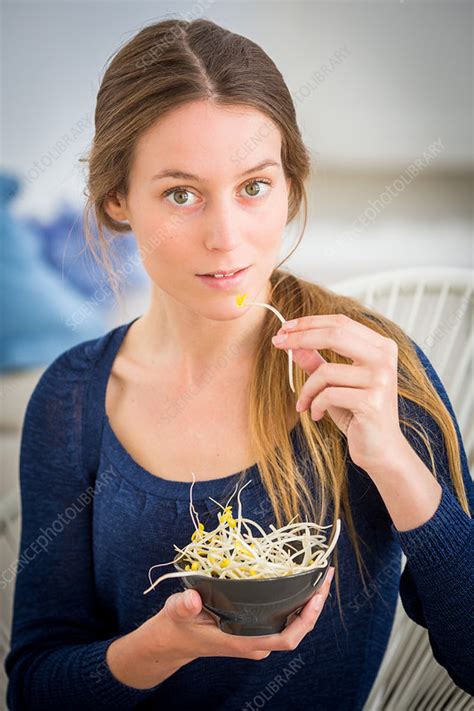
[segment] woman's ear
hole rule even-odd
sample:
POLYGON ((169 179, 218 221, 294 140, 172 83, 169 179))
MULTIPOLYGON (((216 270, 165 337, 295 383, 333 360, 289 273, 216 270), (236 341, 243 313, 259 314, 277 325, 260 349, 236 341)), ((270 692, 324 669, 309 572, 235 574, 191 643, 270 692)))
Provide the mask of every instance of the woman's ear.
POLYGON ((110 217, 116 221, 128 221, 128 214, 125 197, 116 191, 111 191, 108 196, 108 197, 104 203, 104 209, 110 217))

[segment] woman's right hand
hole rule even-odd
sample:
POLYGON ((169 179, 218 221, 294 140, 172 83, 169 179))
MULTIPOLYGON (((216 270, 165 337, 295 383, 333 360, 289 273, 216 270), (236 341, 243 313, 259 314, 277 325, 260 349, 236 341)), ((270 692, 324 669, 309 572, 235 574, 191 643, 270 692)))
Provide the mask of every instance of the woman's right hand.
POLYGON ((217 621, 203 608, 201 596, 196 590, 189 590, 171 595, 166 601, 164 607, 152 618, 147 621, 151 637, 156 637, 156 650, 158 654, 160 650, 165 653, 168 660, 175 660, 183 665, 201 657, 214 656, 236 657, 257 660, 261 660, 269 656, 272 651, 281 651, 294 650, 309 631, 314 628, 328 595, 334 570, 331 566, 323 584, 282 632, 268 635, 256 636, 233 635, 220 630, 217 621))

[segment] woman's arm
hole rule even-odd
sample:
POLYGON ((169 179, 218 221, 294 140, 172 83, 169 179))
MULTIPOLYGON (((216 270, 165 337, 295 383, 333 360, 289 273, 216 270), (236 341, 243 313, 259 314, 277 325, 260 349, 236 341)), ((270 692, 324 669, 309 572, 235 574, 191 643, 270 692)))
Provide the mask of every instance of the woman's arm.
POLYGON ((441 501, 442 493, 442 487, 410 445, 406 438, 402 437, 398 445, 394 450, 392 460, 379 469, 367 471, 382 497, 393 522, 398 531, 410 530, 424 524, 433 516, 441 501))
MULTIPOLYGON (((441 432, 435 422, 419 407, 409 403, 411 416, 421 422, 430 436, 430 442, 434 449, 438 483, 428 469, 429 458, 426 449, 416 434, 408 429, 406 443, 401 445, 399 456, 394 456, 391 464, 386 465, 385 470, 369 473, 377 487, 392 518, 391 528, 407 559, 400 583, 400 595, 406 612, 414 621, 428 629, 430 642, 436 659, 448 672, 457 686, 474 695, 474 522, 461 507, 455 495, 448 468, 448 460, 441 432)), ((427 357, 417 345, 418 355, 429 377, 450 413, 458 437, 464 484, 472 517, 474 513, 474 483, 469 471, 467 459, 458 424, 446 391, 427 357)))
MULTIPOLYGON (((130 709, 153 693, 153 689, 139 690, 124 684, 113 675, 106 661, 106 652, 117 636, 106 624, 106 616, 100 606, 95 593, 92 547, 92 520, 94 481, 87 478, 81 460, 82 400, 91 365, 83 355, 80 346, 63 354, 46 369, 30 398, 23 423, 20 460, 22 530, 15 590, 11 648, 4 664, 9 679, 8 702, 11 711, 44 711, 84 709, 130 709)), ((126 654, 127 642, 120 641, 121 652, 126 654)), ((104 476, 100 485, 108 486, 104 476)))

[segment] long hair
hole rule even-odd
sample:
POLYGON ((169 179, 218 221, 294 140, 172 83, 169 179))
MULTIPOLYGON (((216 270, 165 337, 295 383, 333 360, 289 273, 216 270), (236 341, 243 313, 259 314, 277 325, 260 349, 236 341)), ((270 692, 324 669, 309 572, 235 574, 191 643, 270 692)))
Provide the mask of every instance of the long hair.
MULTIPOLYGON (((143 28, 115 54, 105 72, 98 92, 95 116, 95 134, 90 152, 84 226, 87 241, 92 253, 105 267, 115 294, 119 294, 117 275, 112 265, 111 254, 113 240, 132 229, 129 224, 113 220, 103 208, 108 196, 115 192, 127 193, 134 148, 142 132, 168 112, 189 102, 209 100, 220 106, 241 105, 252 107, 266 115, 280 130, 282 139, 281 158, 286 177, 291 178, 287 225, 303 210, 303 229, 293 249, 271 274, 271 302, 287 319, 316 314, 343 314, 396 341, 398 348, 398 395, 422 406, 438 425, 444 438, 454 490, 464 511, 470 515, 462 477, 459 446, 454 426, 446 407, 428 378, 410 339, 396 323, 357 301, 279 269, 301 242, 307 221, 307 198, 305 183, 310 174, 311 160, 298 128, 293 100, 281 74, 273 62, 257 44, 206 19, 167 19, 143 28), (89 229, 89 215, 96 219, 97 237, 89 229)), ((330 505, 334 520, 340 517, 344 520, 364 586, 366 569, 361 552, 361 540, 355 528, 349 502, 347 474, 347 441, 328 414, 315 423, 307 410, 299 416, 305 456, 304 470, 294 456, 290 433, 292 411, 296 419, 295 398, 288 388, 287 353, 272 347, 271 338, 275 332, 275 317, 269 311, 265 317, 249 387, 251 441, 263 483, 279 527, 304 511, 309 520, 323 523, 330 505), (268 426, 268 403, 271 403, 271 427, 268 426)), ((417 432, 429 452, 432 474, 437 477, 430 441, 418 423, 400 417, 400 424, 417 432)), ((321 355, 329 362, 350 363, 350 359, 329 350, 321 350, 321 355)), ((299 393, 307 377, 305 371, 295 365, 295 388, 299 393)), ((336 590, 341 613, 337 546, 334 557, 336 590)))

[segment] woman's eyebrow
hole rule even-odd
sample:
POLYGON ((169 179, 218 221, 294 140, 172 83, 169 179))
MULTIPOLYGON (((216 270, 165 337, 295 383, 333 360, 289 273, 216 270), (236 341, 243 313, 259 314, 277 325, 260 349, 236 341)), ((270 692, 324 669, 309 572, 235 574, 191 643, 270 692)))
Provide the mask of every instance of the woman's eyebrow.
MULTIPOLYGON (((202 180, 197 175, 179 170, 175 169, 166 169, 156 174, 152 177, 150 182, 168 177, 171 177, 179 179, 194 180, 202 180)), ((281 167, 281 163, 270 159, 266 159, 257 165, 250 168, 237 177, 243 177, 248 174, 262 169, 268 167, 281 167)), ((203 178, 202 182, 206 182, 203 178)))

